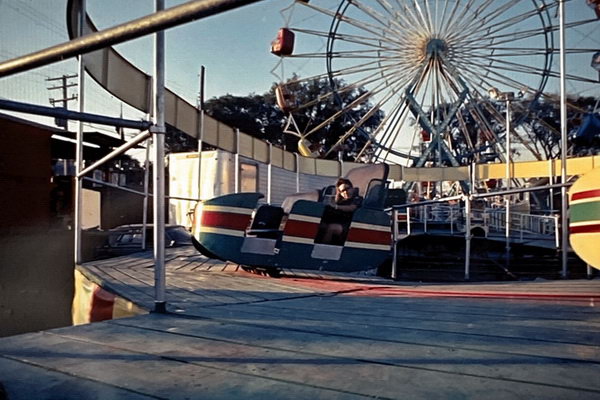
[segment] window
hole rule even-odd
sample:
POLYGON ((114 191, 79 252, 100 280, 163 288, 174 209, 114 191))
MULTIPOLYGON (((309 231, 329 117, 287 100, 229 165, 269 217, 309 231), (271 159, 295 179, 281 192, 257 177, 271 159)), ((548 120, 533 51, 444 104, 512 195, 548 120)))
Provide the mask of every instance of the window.
POLYGON ((240 192, 258 192, 258 168, 256 164, 240 163, 240 192))

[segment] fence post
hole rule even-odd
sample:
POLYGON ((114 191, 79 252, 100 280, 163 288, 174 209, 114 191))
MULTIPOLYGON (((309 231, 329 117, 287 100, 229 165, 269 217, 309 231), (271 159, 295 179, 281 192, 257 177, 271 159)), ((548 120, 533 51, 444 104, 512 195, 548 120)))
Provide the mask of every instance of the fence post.
POLYGON ((398 210, 394 207, 392 214, 392 233, 393 255, 392 264, 391 277, 393 280, 397 280, 397 255, 398 233, 398 210))
POLYGON ((523 239, 523 232, 524 228, 523 224, 524 214, 519 214, 520 216, 520 240, 522 243, 523 239))
POLYGON ((239 129, 235 128, 236 142, 236 151, 234 157, 235 172, 234 173, 234 193, 238 193, 240 190, 240 157, 239 153, 240 141, 240 133, 239 129))
POLYGON ((554 219, 555 241, 555 245, 556 249, 559 249, 560 247, 560 241, 559 222, 559 217, 560 216, 556 215, 552 218, 554 219))
POLYGON ((471 196, 465 196, 465 264, 464 279, 469 281, 470 277, 470 263, 471 241, 471 196))

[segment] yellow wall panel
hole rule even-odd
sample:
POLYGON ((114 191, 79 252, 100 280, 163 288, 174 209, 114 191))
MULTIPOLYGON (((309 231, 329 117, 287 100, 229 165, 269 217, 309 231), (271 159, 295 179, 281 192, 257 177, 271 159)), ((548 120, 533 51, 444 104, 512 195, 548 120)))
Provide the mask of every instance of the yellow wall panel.
POLYGON ((134 107, 146 112, 149 112, 149 101, 150 81, 148 77, 112 50, 104 53, 107 57, 106 62, 106 68, 103 72, 106 77, 106 86, 109 91, 119 98, 124 99, 134 107))
POLYGON ((299 165, 300 173, 311 174, 315 174, 316 172, 315 159, 306 157, 299 156, 299 165))
POLYGON ((232 128, 224 124, 219 122, 218 125, 218 147, 224 150, 234 153, 237 151, 236 146, 236 131, 232 128))
POLYGON ((283 167, 287 170, 292 171, 296 171, 296 156, 292 153, 288 151, 284 151, 283 154, 283 167))
POLYGON ((265 163, 269 163, 269 144, 262 140, 253 137, 253 146, 254 150, 253 157, 256 160, 265 163))
POLYGON ((271 160, 271 164, 276 167, 283 168, 283 155, 284 153, 282 149, 278 147, 273 146, 272 149, 271 160))
POLYGON ((203 141, 208 144, 213 146, 217 146, 218 142, 218 121, 213 118, 209 116, 205 115, 204 120, 204 128, 203 141))
POLYGON ((328 160, 316 159, 316 174, 325 176, 338 177, 340 176, 340 162, 333 160, 328 160))
POLYGON ((165 123, 176 126, 177 116, 177 96, 172 92, 168 90, 165 90, 165 100, 164 98, 165 106, 165 123))
POLYGON ((199 114, 197 109, 185 101, 180 99, 177 104, 177 122, 176 127, 189 135, 193 137, 197 137, 198 123, 199 114))
POLYGON ((253 138, 249 135, 240 132, 239 149, 239 154, 246 157, 252 158, 253 154, 253 138))

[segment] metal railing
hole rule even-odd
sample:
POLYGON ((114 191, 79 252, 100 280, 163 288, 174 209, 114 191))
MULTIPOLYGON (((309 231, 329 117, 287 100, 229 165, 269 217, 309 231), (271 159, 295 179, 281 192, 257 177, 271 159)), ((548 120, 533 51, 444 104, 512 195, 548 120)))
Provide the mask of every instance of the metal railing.
MULTIPOLYGON (((492 230, 505 231, 505 209, 472 209, 472 201, 491 197, 568 187, 572 182, 528 188, 519 188, 489 193, 462 195, 394 206, 388 209, 392 214, 393 225, 400 225, 392 230, 393 253, 392 268, 392 278, 396 279, 398 275, 397 264, 397 248, 398 241, 415 232, 417 228, 415 224, 421 225, 424 232, 428 231, 433 222, 447 224, 447 229, 453 234, 455 229, 465 236, 465 280, 470 280, 470 246, 473 235, 471 227, 481 227, 488 232, 492 230), (458 201, 463 205, 444 206, 445 203, 458 201), (405 227, 404 232, 399 228, 405 227)), ((562 231, 566 228, 559 224, 560 215, 547 216, 539 215, 512 213, 510 224, 510 232, 516 232, 520 240, 524 240, 524 234, 529 233, 547 236, 554 235, 554 246, 565 254, 566 250, 560 239, 562 231)), ((563 256, 563 276, 566 270, 565 261, 563 256)))
MULTIPOLYGON (((458 205, 425 205, 415 207, 404 213, 398 213, 398 219, 401 228, 398 233, 408 235, 412 231, 420 230, 425 233, 431 231, 435 227, 439 230, 446 230, 453 234, 457 232, 464 232, 465 211, 458 205), (419 229, 414 225, 418 223, 419 229)), ((523 240, 525 235, 555 236, 558 226, 558 215, 537 215, 525 213, 513 213, 510 220, 511 237, 523 240)), ((506 227, 506 212, 504 208, 487 208, 483 210, 471 210, 471 220, 479 225, 487 232, 504 232, 506 227)))

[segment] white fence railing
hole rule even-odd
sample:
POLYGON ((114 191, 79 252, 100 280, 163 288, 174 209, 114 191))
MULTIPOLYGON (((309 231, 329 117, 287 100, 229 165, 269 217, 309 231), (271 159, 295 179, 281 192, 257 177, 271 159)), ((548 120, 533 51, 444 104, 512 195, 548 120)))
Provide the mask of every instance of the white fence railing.
MULTIPOLYGON (((450 233, 459 232, 464 232, 465 211, 458 204, 449 206, 436 204, 412 207, 399 215, 400 234, 409 234, 417 229, 415 224, 419 224, 419 231, 429 232, 434 226, 436 230, 447 229, 450 233)), ((510 238, 523 240, 525 236, 536 235, 556 239, 556 247, 559 247, 558 236, 559 215, 539 215, 511 212, 510 217, 510 238)), ((473 225, 482 229, 488 234, 492 232, 504 233, 506 229, 506 211, 502 208, 487 208, 471 210, 471 220, 473 225)))

